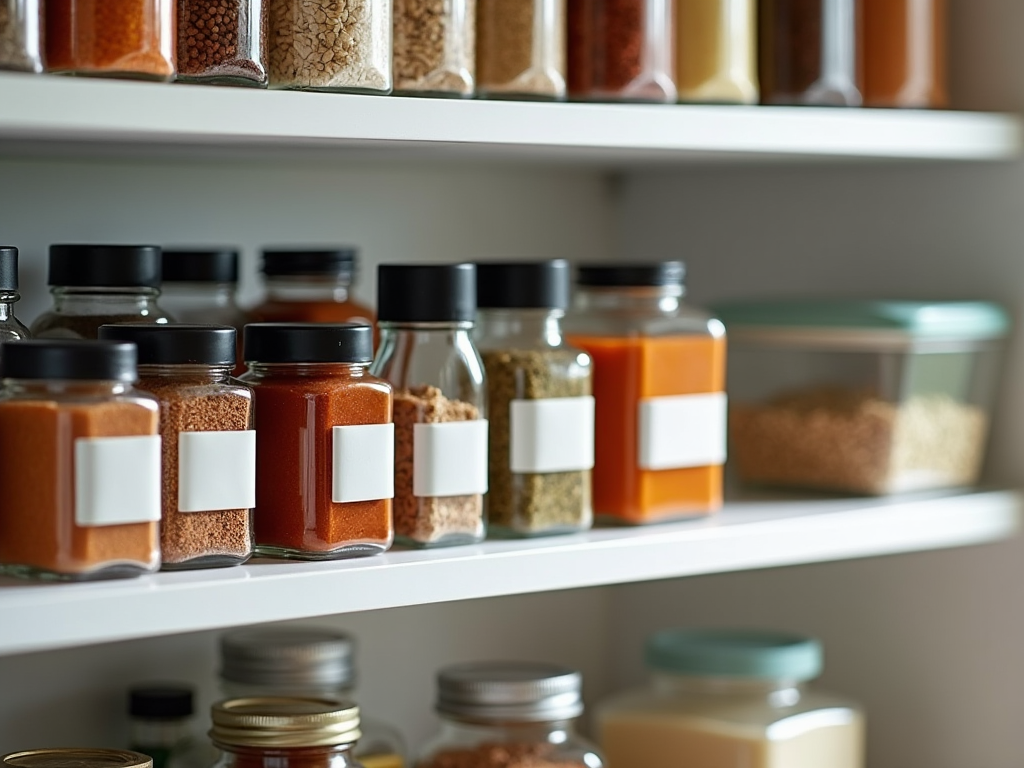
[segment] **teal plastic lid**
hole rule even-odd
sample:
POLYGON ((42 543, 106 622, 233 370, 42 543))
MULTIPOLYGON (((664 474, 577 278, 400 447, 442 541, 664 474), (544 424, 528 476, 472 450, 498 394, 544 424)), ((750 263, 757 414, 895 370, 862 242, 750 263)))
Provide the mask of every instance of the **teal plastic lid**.
POLYGON ((916 338, 945 338, 988 339, 1005 335, 1009 327, 1009 315, 1000 305, 987 302, 944 302, 813 300, 750 301, 725 302, 712 308, 730 331, 738 327, 855 329, 862 330, 885 330, 903 332, 916 338))
POLYGON ((645 658, 647 666, 655 670, 677 674, 704 677, 738 677, 771 680, 802 681, 813 679, 821 673, 823 661, 822 645, 813 638, 782 632, 738 630, 704 630, 665 630, 649 637, 646 645, 645 658))

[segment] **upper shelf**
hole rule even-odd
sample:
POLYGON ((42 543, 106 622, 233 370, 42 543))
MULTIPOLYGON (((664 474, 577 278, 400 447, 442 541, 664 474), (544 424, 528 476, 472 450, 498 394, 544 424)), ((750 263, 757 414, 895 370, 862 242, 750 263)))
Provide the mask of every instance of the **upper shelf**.
POLYGON ((970 545, 1007 538, 1016 531, 1024 498, 1016 492, 992 491, 961 494, 922 494, 900 499, 818 499, 730 502, 722 513, 709 519, 639 528, 596 529, 588 533, 528 541, 489 541, 480 545, 423 551, 396 551, 365 559, 315 563, 261 561, 231 569, 166 573, 130 580, 77 584, 45 584, 0 580, 0 655, 258 623, 422 604, 717 573, 970 545))
POLYGON ((1001 114, 799 108, 586 104, 446 100, 272 91, 10 74, 0 75, 0 148, 21 148, 25 143, 63 146, 106 145, 120 151, 133 146, 145 149, 359 149, 414 150, 428 157, 579 159, 590 163, 615 165, 648 159, 682 161, 706 158, 858 158, 956 160, 1002 160, 1016 158, 1022 146, 1021 122, 1015 117, 1001 114))

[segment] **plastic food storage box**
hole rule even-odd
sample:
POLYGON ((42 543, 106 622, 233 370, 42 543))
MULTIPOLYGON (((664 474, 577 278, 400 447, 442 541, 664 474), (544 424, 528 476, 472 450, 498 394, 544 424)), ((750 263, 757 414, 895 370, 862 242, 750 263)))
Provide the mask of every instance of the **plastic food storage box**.
POLYGON ((788 301, 726 304, 715 308, 729 332, 730 455, 739 480, 749 484, 797 487, 877 495, 975 484, 978 479, 991 415, 1001 343, 1009 325, 1006 313, 996 305, 985 303, 850 302, 788 301))

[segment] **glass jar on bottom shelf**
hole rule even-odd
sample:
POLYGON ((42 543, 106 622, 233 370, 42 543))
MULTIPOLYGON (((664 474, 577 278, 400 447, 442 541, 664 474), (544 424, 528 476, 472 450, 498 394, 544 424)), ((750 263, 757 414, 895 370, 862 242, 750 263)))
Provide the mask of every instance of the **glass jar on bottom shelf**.
POLYGON ((564 99, 566 93, 566 0, 486 0, 477 6, 477 91, 481 97, 504 98, 564 99))
POLYGON ((154 768, 153 760, 148 756, 134 751, 90 748, 51 748, 18 752, 0 756, 0 765, 4 768, 154 768))
POLYGON ((0 0, 0 70, 8 70, 38 73, 43 71, 41 15, 42 11, 41 0, 0 0))
POLYGON ((14 305, 20 300, 19 285, 19 252, 17 248, 4 246, 0 246, 0 342, 17 341, 29 338, 29 330, 17 318, 14 313, 14 305))

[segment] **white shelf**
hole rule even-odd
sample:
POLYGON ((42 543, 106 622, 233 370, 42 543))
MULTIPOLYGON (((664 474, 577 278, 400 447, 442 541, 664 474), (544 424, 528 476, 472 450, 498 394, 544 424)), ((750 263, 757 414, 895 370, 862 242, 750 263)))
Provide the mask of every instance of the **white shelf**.
POLYGON ((494 541, 475 546, 425 551, 394 551, 378 557, 329 563, 258 562, 231 569, 157 574, 139 579, 78 584, 42 584, 0 579, 0 655, 258 623, 423 604, 727 572, 972 545, 1004 539, 1016 533, 1024 501, 1022 494, 1006 490, 949 495, 927 494, 900 499, 817 499, 732 502, 715 518, 641 528, 601 529, 578 535, 529 541, 494 541))
POLYGON ((11 74, 0 76, 0 150, 21 151, 26 145, 43 144, 48 152, 62 144, 80 152, 83 145, 106 146, 114 151, 185 149, 249 150, 260 149, 384 149, 391 155, 397 148, 429 157, 497 157, 574 159, 613 165, 647 159, 663 161, 723 158, 863 158, 961 160, 999 160, 1016 158, 1022 145, 1020 120, 1005 114, 715 106, 576 104, 446 100, 287 92, 11 74))

